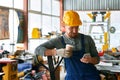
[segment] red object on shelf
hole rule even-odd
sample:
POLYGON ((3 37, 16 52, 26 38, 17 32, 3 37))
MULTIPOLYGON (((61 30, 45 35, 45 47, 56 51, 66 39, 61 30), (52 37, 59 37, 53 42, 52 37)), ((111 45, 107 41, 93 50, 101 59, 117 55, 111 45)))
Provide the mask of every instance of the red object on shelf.
POLYGON ((104 55, 104 51, 102 51, 98 52, 99 57, 100 56, 103 56, 104 55))

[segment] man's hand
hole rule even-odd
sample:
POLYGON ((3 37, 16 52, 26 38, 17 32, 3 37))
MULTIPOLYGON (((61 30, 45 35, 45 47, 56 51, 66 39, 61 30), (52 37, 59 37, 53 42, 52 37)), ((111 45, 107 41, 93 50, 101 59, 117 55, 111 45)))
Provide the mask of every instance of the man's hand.
POLYGON ((47 49, 45 52, 45 56, 56 56, 54 55, 60 56, 66 58, 68 58, 72 56, 72 54, 73 46, 68 44, 67 43, 66 48, 56 49, 47 49))
POLYGON ((56 55, 59 56, 66 58, 68 58, 72 56, 72 51, 67 50, 63 48, 61 49, 56 50, 56 55))
POLYGON ((82 58, 79 60, 84 63, 88 63, 91 62, 91 58, 93 58, 89 55, 91 54, 84 54, 82 58))

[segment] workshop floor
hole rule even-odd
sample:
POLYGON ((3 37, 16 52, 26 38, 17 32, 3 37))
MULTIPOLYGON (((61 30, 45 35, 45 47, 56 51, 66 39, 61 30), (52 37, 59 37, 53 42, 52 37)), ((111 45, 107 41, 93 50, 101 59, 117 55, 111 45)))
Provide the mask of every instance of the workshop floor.
POLYGON ((60 80, 64 80, 66 74, 64 68, 65 67, 61 67, 60 74, 60 80))

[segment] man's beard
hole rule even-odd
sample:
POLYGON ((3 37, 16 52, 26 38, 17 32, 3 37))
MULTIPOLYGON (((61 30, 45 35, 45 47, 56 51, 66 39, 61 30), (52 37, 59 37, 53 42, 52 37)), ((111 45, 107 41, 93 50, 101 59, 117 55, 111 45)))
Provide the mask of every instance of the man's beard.
POLYGON ((76 34, 77 33, 73 34, 75 33, 69 34, 65 33, 66 36, 70 38, 76 38, 78 35, 78 33, 76 34))
POLYGON ((71 34, 70 37, 72 38, 76 38, 78 36, 78 32, 77 34, 71 34))

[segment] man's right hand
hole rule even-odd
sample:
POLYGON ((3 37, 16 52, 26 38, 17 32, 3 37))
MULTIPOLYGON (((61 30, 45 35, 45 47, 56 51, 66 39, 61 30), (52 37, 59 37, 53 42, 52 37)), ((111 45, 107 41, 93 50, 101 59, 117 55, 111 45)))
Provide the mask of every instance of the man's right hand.
POLYGON ((72 50, 70 48, 70 50, 67 48, 63 48, 59 49, 47 49, 45 52, 45 56, 57 56, 55 55, 60 56, 66 58, 68 58, 72 56, 72 50))
POLYGON ((72 56, 72 51, 67 50, 63 48, 61 49, 57 49, 56 51, 56 55, 59 56, 66 58, 68 58, 72 56))

